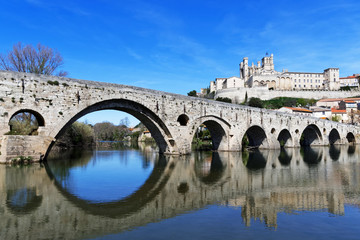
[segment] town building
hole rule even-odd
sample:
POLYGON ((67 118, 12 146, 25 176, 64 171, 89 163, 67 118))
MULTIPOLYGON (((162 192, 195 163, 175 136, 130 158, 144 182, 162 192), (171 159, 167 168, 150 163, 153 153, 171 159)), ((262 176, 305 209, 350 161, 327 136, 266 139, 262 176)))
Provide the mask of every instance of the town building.
POLYGON ((274 56, 272 55, 263 57, 261 61, 258 61, 256 65, 253 62, 250 66, 246 56, 240 64, 240 77, 235 76, 228 78, 216 78, 215 81, 210 82, 210 92, 211 92, 223 89, 236 88, 246 88, 263 87, 272 90, 309 90, 313 89, 320 90, 339 90, 341 86, 339 76, 339 68, 328 68, 321 72, 316 73, 304 72, 289 72, 288 70, 284 70, 281 72, 276 71, 274 65, 274 56))
POLYGON ((357 88, 359 87, 359 80, 360 74, 353 74, 352 76, 342 77, 340 79, 340 87, 344 87, 357 88))
POLYGON ((312 116, 312 111, 308 109, 304 108, 292 107, 283 107, 281 108, 276 111, 283 112, 297 114, 299 115, 312 116))

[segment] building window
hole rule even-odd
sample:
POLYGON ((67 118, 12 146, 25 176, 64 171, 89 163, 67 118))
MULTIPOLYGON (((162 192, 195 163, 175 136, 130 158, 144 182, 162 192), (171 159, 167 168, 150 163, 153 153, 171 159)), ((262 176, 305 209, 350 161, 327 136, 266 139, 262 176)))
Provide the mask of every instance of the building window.
POLYGON ((296 83, 295 86, 296 87, 297 87, 296 83))

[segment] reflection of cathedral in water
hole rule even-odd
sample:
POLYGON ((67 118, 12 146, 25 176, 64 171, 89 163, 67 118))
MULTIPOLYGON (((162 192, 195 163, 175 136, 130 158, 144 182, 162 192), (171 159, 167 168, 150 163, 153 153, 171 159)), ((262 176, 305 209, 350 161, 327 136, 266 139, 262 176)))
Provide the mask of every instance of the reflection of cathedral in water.
MULTIPOLYGON (((1 226, 9 227, 0 233, 0 239, 8 239, 17 234, 21 237, 42 235, 51 238, 58 238, 53 228, 64 229, 63 238, 89 238, 101 230, 103 235, 126 230, 200 209, 213 204, 218 204, 241 208, 241 216, 245 225, 250 226, 252 220, 260 220, 265 222, 266 226, 281 228, 277 223, 278 213, 292 213, 298 211, 325 211, 338 215, 344 215, 344 204, 350 203, 360 205, 360 200, 352 197, 354 193, 359 197, 360 189, 360 169, 358 164, 359 148, 343 146, 328 148, 317 148, 258 151, 244 153, 227 152, 217 153, 196 152, 191 156, 178 156, 146 157, 147 161, 154 161, 154 169, 148 180, 136 191, 125 199, 109 203, 91 204, 68 193, 51 175, 58 174, 57 170, 39 165, 24 168, 19 172, 23 177, 19 178, 18 169, 1 166, 0 197, 1 226), (22 230, 16 227, 20 219, 22 226, 22 230), (44 223, 44 215, 48 219, 44 223)), ((87 163, 92 154, 80 156, 78 163, 64 164, 64 167, 72 167, 87 163)), ((66 169, 61 169, 61 173, 66 173, 66 169)))

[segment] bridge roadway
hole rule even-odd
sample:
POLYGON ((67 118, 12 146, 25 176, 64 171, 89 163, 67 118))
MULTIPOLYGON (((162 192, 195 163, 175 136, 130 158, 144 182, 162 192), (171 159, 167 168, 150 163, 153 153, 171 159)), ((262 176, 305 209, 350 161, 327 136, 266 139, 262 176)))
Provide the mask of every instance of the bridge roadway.
POLYGON ((321 145, 355 143, 360 141, 360 132, 359 127, 305 116, 282 113, 275 111, 219 102, 200 98, 191 97, 136 87, 99 82, 24 73, 0 71, 0 162, 6 162, 18 156, 30 156, 36 161, 41 160, 68 126, 81 117, 92 112, 107 109, 112 109, 126 112, 136 117, 147 127, 158 144, 160 153, 173 154, 187 154, 191 152, 191 142, 196 131, 201 124, 205 124, 210 131, 212 137, 214 150, 221 151, 241 151, 244 134, 248 137, 249 145, 255 147, 273 149, 280 148, 280 142, 287 147, 299 147, 301 140, 303 145, 321 145), (21 112, 29 112, 35 115, 39 123, 38 136, 14 136, 6 135, 10 130, 9 122, 12 117, 21 112))
MULTIPOLYGON (((352 164, 357 163, 360 152, 359 147, 349 146, 335 146, 331 148, 313 148, 303 154, 311 154, 314 162, 308 163, 304 161, 304 155, 296 148, 287 149, 281 155, 279 150, 269 150, 250 153, 249 157, 237 152, 215 152, 200 162, 197 155, 171 156, 161 155, 159 159, 155 155, 147 154, 147 161, 154 161, 154 170, 145 183, 135 193, 124 199, 108 203, 97 204, 81 199, 70 193, 58 183, 50 164, 41 165, 37 164, 27 167, 19 168, 0 165, 0 223, 1 227, 0 239, 29 239, 33 238, 58 239, 82 239, 116 233, 145 225, 149 223, 162 221, 190 211, 195 211, 213 204, 224 205, 241 209, 242 224, 249 226, 252 219, 260 219, 269 227, 287 227, 277 225, 277 213, 282 212, 325 210, 333 214, 344 215, 344 203, 360 205, 360 200, 352 198, 360 191, 360 170, 352 164), (32 196, 28 203, 17 203, 12 201, 18 192, 28 190, 28 196, 32 196), (243 162, 251 163, 255 159, 257 160, 259 169, 255 171, 247 169, 243 162), (19 171, 24 172, 19 179, 19 171), (315 163, 319 167, 312 167, 315 163), (266 164, 261 166, 263 160, 266 164), (136 197, 141 192, 141 196, 136 197)), ((91 158, 91 154, 82 156, 80 164, 86 162, 91 158)))

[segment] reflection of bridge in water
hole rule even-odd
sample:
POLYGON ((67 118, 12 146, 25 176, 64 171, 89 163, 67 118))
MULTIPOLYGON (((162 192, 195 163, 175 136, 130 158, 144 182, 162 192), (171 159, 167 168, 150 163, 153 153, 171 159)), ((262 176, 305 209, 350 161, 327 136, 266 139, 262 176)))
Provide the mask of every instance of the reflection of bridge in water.
MULTIPOLYGON (((335 148, 291 149, 287 149, 285 153, 278 150, 255 152, 247 154, 226 152, 209 154, 200 151, 191 156, 162 156, 156 160, 153 172, 142 187, 126 198, 115 202, 99 204, 90 203, 70 194, 57 183, 48 166, 36 165, 19 169, 5 166, 1 166, 0 196, 2 204, 0 210, 1 215, 0 226, 7 226, 0 233, 0 239, 8 239, 16 236, 21 239, 33 236, 55 239, 89 238, 99 235, 115 233, 165 219, 212 204, 220 204, 237 207, 241 207, 241 215, 245 224, 249 225, 252 219, 262 219, 267 226, 277 227, 277 213, 307 210, 318 210, 340 215, 344 214, 344 203, 360 204, 360 200, 351 198, 347 193, 360 192, 360 171, 358 167, 353 167, 359 156, 359 149, 352 146, 343 146, 335 148), (16 201, 20 196, 24 196, 22 204, 16 201), (18 178, 20 170, 22 177, 18 178), (307 160, 310 155, 311 161, 307 160)), ((86 162, 92 155, 85 155, 81 162, 86 162)))

